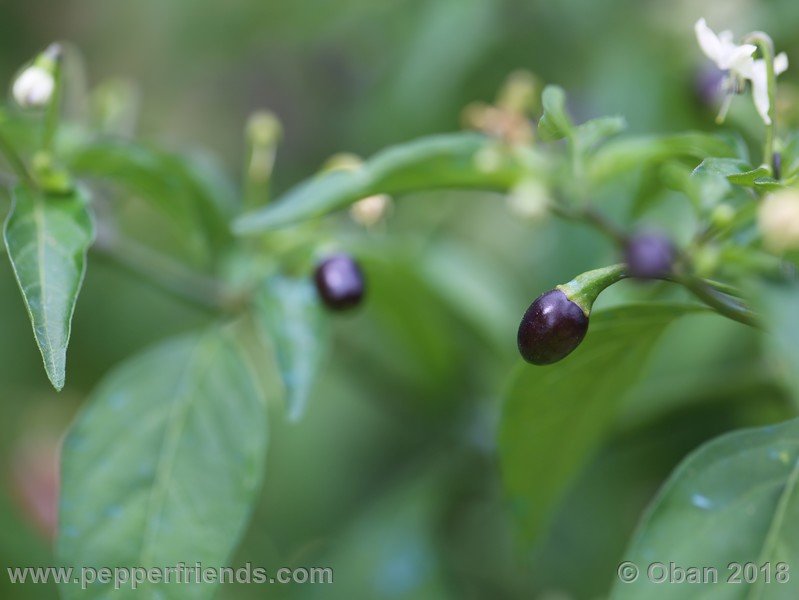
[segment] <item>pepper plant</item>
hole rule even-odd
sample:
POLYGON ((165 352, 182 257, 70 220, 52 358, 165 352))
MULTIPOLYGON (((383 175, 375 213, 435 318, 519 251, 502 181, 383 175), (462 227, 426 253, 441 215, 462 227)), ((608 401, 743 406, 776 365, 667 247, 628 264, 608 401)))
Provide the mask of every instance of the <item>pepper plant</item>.
MULTIPOLYGON (((567 489, 613 429, 627 393, 633 389, 666 328, 689 315, 714 314, 757 332, 775 380, 799 398, 799 346, 792 316, 799 299, 796 270, 799 254, 799 133, 779 127, 776 77, 789 66, 764 32, 751 33, 736 44, 729 32, 717 36, 700 20, 695 29, 702 49, 726 75, 727 102, 750 89, 763 132, 761 146, 752 149, 735 130, 625 136, 625 119, 614 115, 575 123, 563 89, 550 84, 539 94, 536 78, 521 72, 510 78, 493 105, 475 104, 463 113, 467 131, 422 138, 392 146, 363 161, 344 154, 273 200, 270 187, 282 126, 271 112, 256 113, 247 125, 245 174, 238 190, 199 158, 138 142, 129 135, 124 94, 100 88, 89 99, 99 109, 91 122, 70 120, 62 105, 71 82, 64 67, 74 52, 54 44, 25 67, 12 85, 13 102, 0 116, 0 141, 12 202, 4 228, 5 244, 49 379, 57 391, 65 385, 72 317, 87 268, 95 257, 107 259, 209 314, 208 326, 159 343, 113 369, 86 402, 63 443, 57 555, 67 566, 168 566, 182 562, 225 565, 244 530, 262 478, 269 437, 263 378, 279 375, 287 419, 298 420, 325 396, 313 384, 324 362, 338 359, 329 329, 339 313, 368 302, 372 284, 368 262, 384 242, 372 235, 403 196, 430 190, 481 190, 509 200, 496 207, 532 221, 550 215, 598 231, 616 246, 616 261, 579 274, 563 273, 561 283, 519 310, 519 334, 500 343, 518 348, 524 360, 508 360, 495 392, 502 397, 496 440, 505 496, 521 539, 532 541, 543 535, 567 489), (676 194, 690 205, 689 230, 675 237, 641 219, 676 194), (635 176, 642 182, 620 212, 595 201, 599 193, 635 176), (634 278, 636 302, 616 301, 595 310, 601 292, 634 278), (362 227, 353 229, 346 208, 362 227)), ((684 460, 646 512, 624 557, 641 565, 657 560, 723 568, 730 562, 797 563, 799 420, 733 433, 708 443, 684 460), (712 535, 696 534, 715 522, 712 535)), ((640 598, 653 591, 644 577, 633 583, 615 582, 611 596, 640 598)), ((214 586, 198 585, 190 588, 164 587, 163 597, 209 597, 214 586)), ((102 596, 107 590, 97 584, 84 593, 65 584, 64 595, 102 596)), ((755 582, 756 590, 767 598, 778 593, 755 582)))

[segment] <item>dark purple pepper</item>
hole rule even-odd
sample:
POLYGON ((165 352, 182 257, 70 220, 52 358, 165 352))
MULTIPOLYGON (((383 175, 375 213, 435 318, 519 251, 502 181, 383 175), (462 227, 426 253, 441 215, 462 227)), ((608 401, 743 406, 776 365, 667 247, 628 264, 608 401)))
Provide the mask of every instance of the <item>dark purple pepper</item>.
POLYGON ((328 257, 318 264, 315 271, 315 285, 320 296, 325 305, 332 310, 341 311, 353 308, 361 302, 365 291, 365 280, 361 269, 356 261, 347 254, 337 254, 328 257))
POLYGON ((781 179, 781 174, 782 158, 780 152, 775 152, 772 159, 773 175, 774 179, 779 180, 781 179))
POLYGON ((675 248, 669 238, 659 233, 640 233, 633 236, 628 240, 625 250, 625 259, 629 276, 640 279, 655 279, 664 277, 671 272, 676 256, 675 248))
POLYGON ((525 313, 520 324, 517 338, 519 351, 526 361, 538 365, 545 365, 557 362, 572 352, 583 340, 587 332, 589 320, 581 308, 557 288, 540 295, 530 306, 525 313))

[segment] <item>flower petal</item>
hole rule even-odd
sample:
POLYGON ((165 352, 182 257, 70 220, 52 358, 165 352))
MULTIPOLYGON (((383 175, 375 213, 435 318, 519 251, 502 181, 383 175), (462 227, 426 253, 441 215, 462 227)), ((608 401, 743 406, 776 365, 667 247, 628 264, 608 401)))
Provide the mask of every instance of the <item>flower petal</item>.
POLYGON ((700 18, 695 25, 695 33, 700 47, 706 56, 716 63, 720 68, 724 68, 720 65, 722 58, 722 42, 714 32, 708 27, 704 18, 700 18))
POLYGON ((750 78, 752 85, 753 98, 755 106, 758 112, 766 125, 771 125, 771 120, 769 113, 770 103, 769 98, 767 81, 766 66, 763 58, 754 62, 750 78))
POLYGON ((25 108, 29 108, 33 107, 38 108, 44 107, 50 100, 55 86, 55 82, 52 74, 43 68, 34 65, 27 68, 17 77, 12 86, 12 94, 19 105, 25 108))
POLYGON ((774 67, 775 75, 779 75, 783 73, 787 70, 789 65, 787 56, 785 52, 782 52, 775 57, 774 62, 774 67))
POLYGON ((744 70, 748 69, 749 65, 753 61, 752 56, 756 49, 755 45, 745 44, 740 46, 732 46, 729 51, 724 53, 722 60, 723 65, 721 69, 737 72, 743 74, 744 70))

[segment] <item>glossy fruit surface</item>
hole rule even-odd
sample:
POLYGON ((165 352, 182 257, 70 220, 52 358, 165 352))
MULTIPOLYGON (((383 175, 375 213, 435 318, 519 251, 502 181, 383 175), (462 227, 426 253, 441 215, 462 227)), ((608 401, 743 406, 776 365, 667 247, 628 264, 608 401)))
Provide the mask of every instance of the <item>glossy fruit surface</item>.
POLYGON ((321 299, 328 308, 338 311, 346 310, 356 307, 362 300, 365 290, 365 278, 359 265, 351 256, 344 254, 337 254, 326 258, 317 265, 314 276, 316 287, 321 299))
POLYGON ((528 362, 539 365, 551 364, 562 359, 572 352, 581 343, 587 332, 589 320, 581 308, 567 297, 561 290, 555 289, 541 295, 532 303, 525 313, 520 324, 517 338, 519 351, 524 359, 528 362))
POLYGON ((676 255, 674 246, 669 238, 659 233, 641 233, 630 238, 625 249, 625 261, 627 265, 629 276, 641 279, 655 279, 664 277, 671 272, 676 255))

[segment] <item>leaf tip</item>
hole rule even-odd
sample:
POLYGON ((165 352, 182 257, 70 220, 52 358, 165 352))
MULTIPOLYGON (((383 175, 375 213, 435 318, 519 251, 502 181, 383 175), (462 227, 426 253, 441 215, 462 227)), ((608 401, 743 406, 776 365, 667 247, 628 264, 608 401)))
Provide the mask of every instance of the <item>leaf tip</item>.
POLYGON ((302 420, 305 414, 309 396, 308 386, 303 386, 289 385, 288 382, 284 382, 285 388, 286 418, 290 423, 295 424, 302 420))
POLYGON ((50 382, 53 387, 57 392, 61 392, 65 384, 65 378, 64 374, 53 374, 48 370, 47 374, 50 382))

